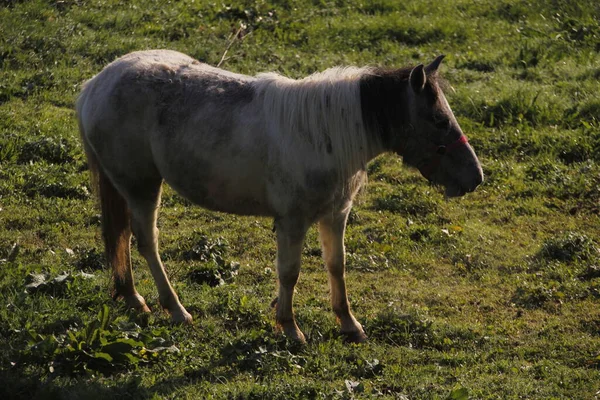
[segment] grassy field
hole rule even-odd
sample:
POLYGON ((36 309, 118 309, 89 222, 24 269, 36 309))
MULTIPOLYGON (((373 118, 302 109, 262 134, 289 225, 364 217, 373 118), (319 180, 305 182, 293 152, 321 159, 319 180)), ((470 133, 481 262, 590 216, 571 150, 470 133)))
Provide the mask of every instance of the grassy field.
POLYGON ((13 0, 0 5, 0 397, 4 399, 215 398, 247 399, 340 398, 457 399, 478 398, 599 399, 600 393, 600 3, 594 0, 481 0, 245 1, 239 2, 108 0, 13 0), (195 207, 166 188, 160 220, 162 255, 175 287, 196 322, 192 327, 172 326, 160 308, 151 275, 137 252, 133 253, 139 290, 154 311, 149 317, 131 314, 109 296, 110 274, 103 267, 100 219, 90 187, 73 108, 80 85, 117 57, 135 49, 173 48, 216 66, 231 43, 222 67, 246 74, 274 70, 296 78, 336 65, 401 66, 431 61, 438 53, 447 55, 441 70, 448 83, 447 98, 482 162, 487 180, 475 193, 448 202, 416 172, 403 168, 401 159, 387 154, 369 164, 369 183, 351 214, 346 243, 350 302, 371 340, 361 346, 344 344, 330 309, 327 282, 315 228, 309 231, 296 298, 296 315, 309 343, 303 347, 287 341, 274 330, 274 314, 269 305, 275 294, 275 241, 271 220, 218 214, 195 207))

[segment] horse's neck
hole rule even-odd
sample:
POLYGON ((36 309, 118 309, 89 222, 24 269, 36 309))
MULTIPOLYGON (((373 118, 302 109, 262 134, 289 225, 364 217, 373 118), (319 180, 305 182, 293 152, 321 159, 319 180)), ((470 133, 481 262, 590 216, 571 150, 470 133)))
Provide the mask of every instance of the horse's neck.
MULTIPOLYGON (((354 180, 355 175, 364 171, 368 162, 385 151, 380 135, 373 135, 364 123, 360 96, 360 89, 357 82, 352 94, 346 93, 349 102, 340 102, 330 107, 323 107, 322 111, 326 115, 321 120, 330 122, 335 128, 330 131, 329 138, 332 143, 332 155, 336 158, 336 162, 342 176, 346 179, 354 180)), ((347 85, 347 82, 340 82, 339 85, 347 85)), ((331 88, 332 91, 345 89, 331 88)))
POLYGON ((364 125, 370 137, 376 138, 381 144, 381 151, 397 151, 403 147, 407 137, 407 132, 411 130, 410 119, 410 110, 413 99, 407 81, 399 79, 391 71, 375 71, 375 73, 365 76, 361 81, 361 106, 364 125))
POLYGON ((273 74, 261 74, 255 83, 267 122, 273 129, 284 154, 301 165, 309 163, 335 168, 342 179, 346 180, 365 168, 366 164, 384 150, 379 136, 371 134, 364 124, 361 96, 361 80, 369 70, 356 68, 346 69, 334 69, 296 81, 273 74))

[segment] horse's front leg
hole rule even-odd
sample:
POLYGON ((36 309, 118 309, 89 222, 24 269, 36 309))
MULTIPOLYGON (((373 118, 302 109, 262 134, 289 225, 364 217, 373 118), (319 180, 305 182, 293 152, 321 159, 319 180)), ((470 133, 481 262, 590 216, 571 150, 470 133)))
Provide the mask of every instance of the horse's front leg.
POLYGON ((319 221, 319 230, 324 260, 328 270, 332 307, 341 325, 341 332, 349 341, 358 343, 366 341, 367 337, 360 323, 356 320, 351 311, 347 296, 345 278, 345 258, 344 237, 346 222, 350 209, 348 206, 345 211, 340 211, 329 214, 319 221))
POLYGON ((298 327, 296 323, 293 311, 293 298, 295 286, 298 280, 301 262, 301 252, 306 232, 306 228, 300 223, 294 223, 288 220, 279 220, 275 223, 277 236, 277 268, 279 283, 278 297, 276 300, 276 320, 277 324, 283 331, 286 336, 303 343, 305 342, 305 337, 298 327))

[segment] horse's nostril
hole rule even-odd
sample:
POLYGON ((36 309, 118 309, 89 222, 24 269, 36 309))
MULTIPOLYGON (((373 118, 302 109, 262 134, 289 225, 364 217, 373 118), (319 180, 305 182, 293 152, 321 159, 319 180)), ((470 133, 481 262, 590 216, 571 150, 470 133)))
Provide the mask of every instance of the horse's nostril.
POLYGON ((484 177, 483 172, 481 168, 479 168, 479 173, 476 179, 476 186, 477 186, 483 183, 484 179, 484 177))
POLYGON ((474 178, 471 187, 469 188, 469 192, 471 192, 473 191, 483 182, 484 178, 481 168, 474 178))

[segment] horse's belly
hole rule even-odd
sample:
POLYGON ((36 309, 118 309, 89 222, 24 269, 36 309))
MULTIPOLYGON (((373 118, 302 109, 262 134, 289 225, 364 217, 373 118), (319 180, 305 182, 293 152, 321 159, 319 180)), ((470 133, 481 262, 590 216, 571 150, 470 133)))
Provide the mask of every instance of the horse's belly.
POLYGON ((226 189, 217 185, 199 188, 201 190, 195 190, 193 193, 187 192, 181 194, 195 203, 210 210, 236 214, 241 215, 252 215, 269 216, 273 215, 273 211, 265 201, 258 196, 254 196, 250 193, 241 193, 226 189))
POLYGON ((274 214, 266 198, 264 187, 258 178, 244 174, 238 174, 238 177, 205 174, 201 173, 190 173, 188 174, 179 174, 174 177, 165 177, 166 182, 180 194, 196 204, 211 210, 242 215, 256 215, 269 216, 274 214))

